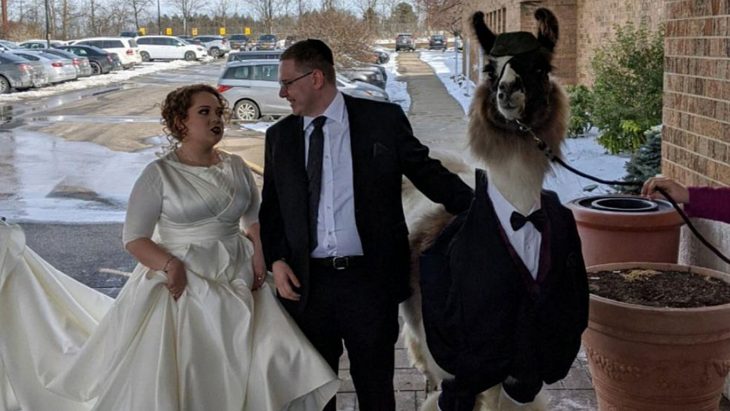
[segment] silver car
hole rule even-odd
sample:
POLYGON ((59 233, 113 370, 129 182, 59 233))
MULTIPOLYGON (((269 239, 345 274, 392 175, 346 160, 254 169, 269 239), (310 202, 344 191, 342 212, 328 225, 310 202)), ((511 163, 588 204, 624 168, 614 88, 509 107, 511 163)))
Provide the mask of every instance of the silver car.
POLYGON ((71 60, 66 59, 39 51, 23 50, 24 51, 14 50, 9 51, 9 52, 17 55, 31 61, 40 61, 43 65, 45 71, 48 76, 48 81, 53 84, 77 79, 77 72, 71 60))
POLYGON ((70 60, 76 69, 78 77, 88 77, 92 75, 93 71, 88 58, 83 56, 79 56, 67 51, 53 48, 49 49, 44 49, 43 52, 45 53, 52 54, 65 59, 70 60))
POLYGON ((33 75, 34 71, 29 61, 19 56, 5 52, 0 52, 0 94, 10 92, 11 89, 25 89, 33 87, 33 75))
MULTIPOLYGON (((245 121, 253 121, 263 116, 283 116, 291 113, 291 108, 288 102, 279 96, 280 86, 278 80, 278 60, 250 60, 228 63, 218 81, 218 89, 233 109, 233 118, 245 121)), ((385 91, 375 86, 363 82, 353 83, 338 74, 337 79, 337 86, 340 91, 349 95, 383 101, 388 101, 388 96, 385 91)))

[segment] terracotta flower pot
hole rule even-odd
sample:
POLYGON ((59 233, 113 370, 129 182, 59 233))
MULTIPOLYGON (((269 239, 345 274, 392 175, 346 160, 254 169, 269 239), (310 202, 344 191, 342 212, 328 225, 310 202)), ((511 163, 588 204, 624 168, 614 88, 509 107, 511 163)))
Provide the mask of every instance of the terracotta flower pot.
MULTIPOLYGON (((730 369, 730 304, 698 308, 657 308, 619 302, 591 294, 588 330, 583 333, 583 340, 600 410, 641 411, 688 411, 718 410, 724 380, 730 369)), ((639 267, 658 270, 690 271, 730 281, 730 275, 704 268, 658 263, 619 263, 588 267, 589 276, 593 272, 639 267)))
POLYGON ((586 197, 570 201, 567 206, 573 212, 581 239, 583 255, 587 266, 615 262, 642 261, 676 263, 679 246, 680 227, 684 223, 679 215, 668 202, 662 200, 654 201, 635 196, 620 196, 614 195, 586 197))

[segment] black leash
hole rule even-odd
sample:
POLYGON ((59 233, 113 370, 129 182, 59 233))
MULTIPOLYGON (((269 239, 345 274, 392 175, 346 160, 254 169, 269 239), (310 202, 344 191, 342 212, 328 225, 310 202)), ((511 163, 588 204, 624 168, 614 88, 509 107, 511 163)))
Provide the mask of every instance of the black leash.
MULTIPOLYGON (((621 181, 613 181, 605 180, 595 177, 576 169, 565 162, 553 153, 549 146, 541 139, 527 126, 518 120, 514 120, 520 130, 530 134, 534 140, 539 150, 541 150, 550 161, 555 162, 572 172, 580 176, 596 182, 607 185, 632 186, 639 187, 643 186, 643 182, 621 181)), ((700 233, 692 223, 679 205, 664 189, 657 187, 655 191, 659 191, 674 208, 692 232, 704 245, 724 262, 730 264, 730 259, 722 253, 703 236, 700 233)))

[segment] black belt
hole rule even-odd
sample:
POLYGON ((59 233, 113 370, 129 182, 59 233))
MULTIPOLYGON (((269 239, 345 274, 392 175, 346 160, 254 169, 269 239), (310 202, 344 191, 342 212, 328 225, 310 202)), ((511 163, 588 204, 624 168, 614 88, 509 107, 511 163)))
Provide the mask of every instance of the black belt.
POLYGON ((354 267, 361 266, 364 262, 364 256, 343 256, 341 257, 313 258, 310 258, 311 263, 318 266, 323 267, 329 268, 337 270, 343 270, 354 267))

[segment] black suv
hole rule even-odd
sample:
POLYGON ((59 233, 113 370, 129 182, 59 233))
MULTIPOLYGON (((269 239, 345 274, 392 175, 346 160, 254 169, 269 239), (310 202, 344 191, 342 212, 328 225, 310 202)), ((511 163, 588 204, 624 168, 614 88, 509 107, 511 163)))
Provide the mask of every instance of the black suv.
POLYGON ((395 49, 396 53, 401 50, 411 51, 415 51, 415 43, 412 35, 407 33, 402 33, 397 35, 395 49))
POLYGON ((236 50, 248 50, 249 46, 250 39, 247 35, 241 34, 233 34, 228 38, 231 49, 236 50))
POLYGON ((437 34, 433 35, 429 38, 429 50, 436 49, 446 50, 447 46, 447 44, 446 40, 443 35, 437 34))

